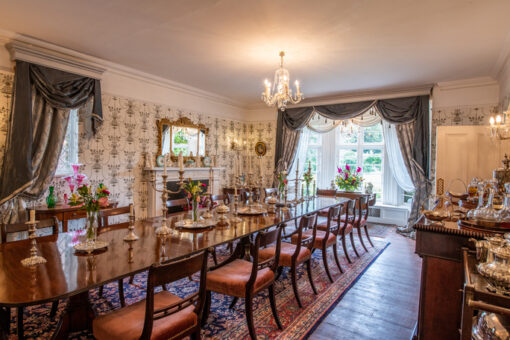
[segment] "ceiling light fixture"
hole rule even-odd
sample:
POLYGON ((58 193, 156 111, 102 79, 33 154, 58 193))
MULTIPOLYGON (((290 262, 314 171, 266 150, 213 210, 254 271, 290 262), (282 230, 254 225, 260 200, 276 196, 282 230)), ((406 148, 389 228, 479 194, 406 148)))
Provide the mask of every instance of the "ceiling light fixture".
POLYGON ((277 106, 282 111, 284 111, 288 103, 295 104, 299 103, 304 98, 300 90, 299 81, 295 81, 296 93, 293 97, 292 90, 289 86, 290 78, 289 72, 283 66, 283 59, 285 55, 284 51, 280 52, 281 61, 280 68, 275 71, 273 87, 271 87, 271 83, 266 78, 265 83, 265 92, 262 93, 262 100, 269 106, 277 106))
POLYGON ((506 140, 510 139, 510 103, 507 111, 504 111, 502 116, 501 114, 491 115, 489 120, 490 126, 490 133, 491 137, 494 137, 499 140, 506 140))

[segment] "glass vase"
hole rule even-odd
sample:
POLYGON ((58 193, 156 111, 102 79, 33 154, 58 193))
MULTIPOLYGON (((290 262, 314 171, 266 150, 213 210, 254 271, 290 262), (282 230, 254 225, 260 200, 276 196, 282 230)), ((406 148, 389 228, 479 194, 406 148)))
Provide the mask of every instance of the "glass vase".
POLYGON ((199 204, 196 198, 193 198, 192 201, 192 218, 193 222, 198 222, 199 213, 198 208, 199 210, 199 204))
POLYGON ((97 237, 98 219, 98 211, 87 211, 87 219, 86 238, 87 242, 91 243, 95 242, 97 237))
POLYGON ((50 208, 55 208, 57 200, 54 190, 54 186, 50 186, 49 189, 49 193, 46 199, 47 207, 50 208))

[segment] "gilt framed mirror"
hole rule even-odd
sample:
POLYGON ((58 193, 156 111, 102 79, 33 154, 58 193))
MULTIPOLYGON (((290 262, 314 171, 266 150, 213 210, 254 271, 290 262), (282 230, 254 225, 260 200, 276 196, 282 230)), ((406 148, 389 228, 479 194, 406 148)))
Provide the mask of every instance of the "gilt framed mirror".
POLYGON ((202 124, 194 124, 190 119, 183 117, 175 121, 170 121, 167 119, 162 119, 157 121, 158 138, 158 155, 166 155, 171 153, 173 161, 176 160, 180 152, 182 152, 184 157, 188 159, 192 156, 196 158, 197 154, 201 159, 206 155, 206 144, 208 129, 202 124))

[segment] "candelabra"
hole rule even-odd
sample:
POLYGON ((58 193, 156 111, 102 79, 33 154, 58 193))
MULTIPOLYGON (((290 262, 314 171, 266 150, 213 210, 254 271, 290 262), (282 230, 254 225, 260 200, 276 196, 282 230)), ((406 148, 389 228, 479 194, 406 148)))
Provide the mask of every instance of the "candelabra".
POLYGON ((167 221, 166 217, 167 213, 167 208, 166 206, 167 202, 168 194, 177 194, 183 190, 184 180, 184 170, 181 168, 179 171, 179 188, 177 191, 173 191, 166 188, 167 178, 166 172, 162 175, 163 187, 162 189, 157 189, 156 184, 156 179, 154 175, 151 180, 151 184, 156 192, 161 192, 162 206, 162 212, 163 218, 162 216, 161 226, 156 229, 156 235, 161 236, 166 236, 171 233, 171 229, 167 225, 167 221))
POLYGON ((239 197, 237 189, 237 184, 239 180, 240 182, 240 177, 238 174, 236 177, 235 175, 234 186, 234 203, 233 201, 234 207, 233 216, 231 220, 234 223, 238 223, 242 222, 242 220, 238 215, 238 205, 239 197))
POLYGON ((29 238, 31 241, 30 257, 21 260, 22 266, 34 266, 38 264, 42 264, 48 261, 43 257, 38 255, 38 252, 36 242, 36 226, 40 222, 32 219, 26 223, 29 227, 29 238))
POLYGON ((134 230, 136 228, 134 227, 135 221, 135 217, 133 211, 133 205, 130 205, 130 212, 129 221, 128 234, 124 237, 124 241, 135 241, 139 239, 134 230))
POLYGON ((205 219, 209 219, 213 218, 212 210, 213 208, 214 202, 212 201, 213 189, 213 172, 212 163, 209 168, 209 184, 207 188, 207 193, 204 195, 208 196, 209 202, 209 206, 206 212, 203 216, 205 219))
POLYGON ((286 212, 287 210, 288 212, 288 206, 289 204, 287 199, 288 191, 288 185, 285 185, 284 194, 284 204, 282 208, 281 209, 281 210, 286 212))

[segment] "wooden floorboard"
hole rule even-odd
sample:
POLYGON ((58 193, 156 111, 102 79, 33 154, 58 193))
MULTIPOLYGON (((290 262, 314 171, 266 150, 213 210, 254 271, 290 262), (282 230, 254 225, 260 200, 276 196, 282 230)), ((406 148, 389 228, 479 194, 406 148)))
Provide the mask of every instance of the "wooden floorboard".
MULTIPOLYGON (((331 313, 327 316, 312 334, 309 339, 396 339, 410 339, 417 319, 419 299, 419 290, 421 267, 421 259, 414 254, 415 242, 392 231, 385 239, 391 243, 388 247, 370 267, 359 280, 346 294, 331 313)), ((362 249, 358 242, 357 249, 362 249)))

